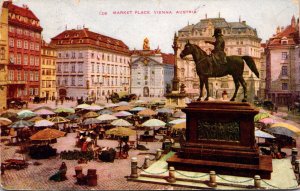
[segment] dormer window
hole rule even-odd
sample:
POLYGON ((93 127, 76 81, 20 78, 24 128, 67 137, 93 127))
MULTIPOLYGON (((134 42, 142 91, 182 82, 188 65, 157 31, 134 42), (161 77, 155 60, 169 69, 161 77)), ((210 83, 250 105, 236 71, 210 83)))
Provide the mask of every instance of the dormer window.
POLYGON ((288 40, 287 37, 283 37, 282 39, 281 37, 281 44, 284 45, 288 44, 288 40))
POLYGON ((77 33, 73 36, 78 37, 79 37, 79 35, 77 33))
POLYGON ((69 37, 69 34, 65 34, 65 38, 69 37))

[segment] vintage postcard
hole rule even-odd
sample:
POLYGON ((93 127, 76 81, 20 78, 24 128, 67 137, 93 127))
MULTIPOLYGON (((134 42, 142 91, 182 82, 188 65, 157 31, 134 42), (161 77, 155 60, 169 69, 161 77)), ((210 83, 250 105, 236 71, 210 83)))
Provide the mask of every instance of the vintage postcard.
POLYGON ((224 190, 251 189, 299 189, 300 109, 300 0, 292 0, 112 0, 1 0, 0 43, 0 134, 1 189, 8 190, 143 190, 219 189, 224 190))

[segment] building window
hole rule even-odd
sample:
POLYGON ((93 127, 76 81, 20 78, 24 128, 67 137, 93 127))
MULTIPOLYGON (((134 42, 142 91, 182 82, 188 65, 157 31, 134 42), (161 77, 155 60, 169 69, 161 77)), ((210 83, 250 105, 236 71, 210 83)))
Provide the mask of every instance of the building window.
POLYGON ((35 48, 36 51, 39 51, 39 45, 40 44, 36 43, 35 48))
POLYGON ((288 67, 286 66, 282 66, 282 71, 281 72, 282 76, 288 76, 288 67))
POLYGON ((78 63, 78 72, 81 73, 83 72, 83 63, 78 63))
POLYGON ((28 41, 24 41, 24 49, 28 49, 28 41))
POLYGON ((10 39, 9 41, 9 45, 10 47, 14 47, 14 39, 10 39))
POLYGON ((35 87, 34 92, 36 96, 39 95, 39 91, 37 87, 36 89, 35 87))
POLYGON ((92 71, 90 72, 94 73, 94 63, 93 62, 91 63, 92 67, 92 71))
POLYGON ((20 81, 21 81, 21 71, 19 69, 17 72, 17 80, 20 81))
POLYGON ((34 75, 32 71, 30 71, 30 81, 35 81, 33 79, 34 75))
POLYGON ((74 59, 76 55, 76 53, 74 52, 72 52, 72 58, 74 59))
POLYGON ((22 41, 21 40, 17 40, 17 48, 22 48, 22 41))
POLYGON ((3 60, 5 59, 5 48, 3 46, 0 51, 0 59, 3 60))
POLYGON ((238 55, 242 55, 242 49, 240 48, 238 48, 238 55))
POLYGON ((61 58, 61 53, 58 53, 58 58, 61 58))
POLYGON ((288 57, 287 52, 282 52, 282 60, 286 60, 288 57))
POLYGON ((17 64, 21 65, 21 54, 17 54, 17 64))
POLYGON ((79 56, 79 58, 83 58, 83 55, 80 51, 79 56))
POLYGON ((24 81, 27 81, 27 77, 28 73, 27 71, 24 71, 24 81))
POLYGON ((65 58, 69 58, 69 54, 67 52, 65 55, 65 58))
POLYGON ((68 72, 68 63, 64 63, 64 72, 68 72))
POLYGON ((94 53, 91 53, 91 57, 93 60, 94 56, 94 53))
POLYGON ((9 77, 8 78, 10 79, 7 79, 11 81, 14 80, 14 71, 9 71, 9 77))
POLYGON ((61 64, 57 64, 57 71, 60 72, 61 72, 61 64))
POLYGON ((74 86, 75 86, 75 77, 73 75, 71 78, 71 85, 74 86))
POLYGON ((32 42, 30 42, 30 50, 34 50, 34 43, 32 42))
POLYGON ((33 88, 29 88, 29 94, 30 96, 34 95, 34 93, 33 90, 34 92, 33 88))
POLYGON ((282 90, 288 90, 288 83, 282 83, 282 90))
POLYGON ((78 77, 78 86, 82 86, 83 84, 83 78, 82 77, 78 77))
POLYGON ((38 66, 39 64, 39 57, 35 57, 35 65, 38 66))
POLYGON ((97 63, 97 73, 100 73, 100 63, 97 63))
POLYGON ((30 65, 34 65, 34 57, 32 56, 30 56, 30 65))
POLYGON ((35 72, 35 81, 39 81, 39 72, 35 72))
POLYGON ((76 72, 75 69, 75 63, 74 63, 72 64, 71 65, 71 72, 75 73, 76 72))

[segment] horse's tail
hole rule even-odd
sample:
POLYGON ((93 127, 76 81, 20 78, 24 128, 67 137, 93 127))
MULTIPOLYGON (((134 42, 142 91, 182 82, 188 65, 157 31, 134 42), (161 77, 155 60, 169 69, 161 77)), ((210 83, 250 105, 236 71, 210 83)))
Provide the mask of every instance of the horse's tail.
POLYGON ((246 63, 251 70, 251 71, 255 73, 255 74, 259 79, 259 73, 257 69, 256 65, 252 57, 248 56, 242 56, 242 59, 245 60, 246 63))

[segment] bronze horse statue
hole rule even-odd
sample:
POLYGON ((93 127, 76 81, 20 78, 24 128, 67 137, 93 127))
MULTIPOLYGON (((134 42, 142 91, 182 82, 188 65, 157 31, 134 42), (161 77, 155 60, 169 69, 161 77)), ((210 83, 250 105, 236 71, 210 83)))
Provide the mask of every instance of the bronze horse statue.
POLYGON ((195 63, 196 67, 197 74, 200 80, 200 95, 197 101, 200 101, 202 96, 203 86, 205 85, 207 92, 207 96, 205 99, 206 102, 208 100, 209 94, 208 77, 222 77, 228 75, 228 74, 232 76, 235 84, 235 91, 233 96, 229 101, 234 101, 236 97, 240 84, 242 85, 244 92, 244 97, 242 102, 246 102, 247 96, 247 88, 246 83, 243 77, 244 65, 244 60, 251 70, 259 78, 259 74, 254 61, 251 56, 226 56, 227 62, 226 64, 213 64, 211 69, 211 73, 207 72, 209 69, 210 63, 212 63, 212 57, 210 56, 198 46, 187 41, 183 51, 181 52, 180 56, 182 59, 186 56, 191 54, 195 63))

